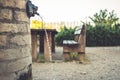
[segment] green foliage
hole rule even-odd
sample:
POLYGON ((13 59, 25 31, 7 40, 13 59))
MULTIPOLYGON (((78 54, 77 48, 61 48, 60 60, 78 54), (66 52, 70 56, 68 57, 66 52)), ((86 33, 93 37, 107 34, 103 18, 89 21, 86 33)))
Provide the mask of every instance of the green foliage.
POLYGON ((70 55, 71 60, 77 60, 78 55, 79 54, 75 52, 71 52, 70 55))
MULTIPOLYGON (((100 10, 100 12, 93 15, 93 17, 89 17, 93 22, 96 25, 89 24, 91 23, 86 23, 86 45, 89 46, 120 46, 120 23, 118 23, 119 18, 117 16, 114 12, 115 11, 109 12, 105 9, 106 10, 100 10)), ((75 27, 74 29, 65 27, 57 34, 56 39, 57 45, 58 45, 62 46, 63 44, 63 40, 67 40, 74 39, 74 35, 75 27)))
POLYGON ((61 30, 58 34, 57 34, 55 39, 57 44, 57 45, 62 46, 63 44, 63 40, 73 40, 74 38, 74 34, 75 28, 67 28, 66 26, 62 29, 61 30))
POLYGON ((94 26, 96 27, 87 28, 87 33, 86 37, 87 39, 86 40, 87 46, 116 46, 120 45, 120 40, 119 42, 120 38, 120 26, 111 26, 113 27, 109 26, 94 26))
POLYGON ((87 29, 86 33, 87 31, 86 39, 87 37, 86 42, 87 46, 116 46, 120 45, 120 40, 119 42, 120 38, 120 24, 116 22, 120 19, 116 16, 116 13, 115 15, 113 10, 111 13, 110 11, 108 15, 107 12, 108 14, 107 10, 100 10, 100 13, 96 13, 92 18, 90 16, 90 19, 94 22, 95 26, 94 26, 90 24, 86 24, 87 29))
POLYGON ((108 12, 105 8, 105 10, 100 10, 100 12, 98 13, 96 13, 92 16, 94 17, 89 17, 95 24, 97 26, 107 26, 105 25, 111 26, 115 24, 119 19, 115 13, 114 14, 114 9, 112 12, 108 12))

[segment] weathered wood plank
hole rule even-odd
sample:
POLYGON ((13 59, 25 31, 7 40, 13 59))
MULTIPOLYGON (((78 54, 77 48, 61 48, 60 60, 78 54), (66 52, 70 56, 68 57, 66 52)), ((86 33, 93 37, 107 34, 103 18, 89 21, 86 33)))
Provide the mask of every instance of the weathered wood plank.
POLYGON ((64 44, 68 45, 66 44, 70 45, 74 44, 78 44, 79 43, 73 40, 64 40, 63 42, 63 46, 64 44))
POLYGON ((81 34, 82 26, 77 26, 74 33, 75 35, 80 34, 81 34))

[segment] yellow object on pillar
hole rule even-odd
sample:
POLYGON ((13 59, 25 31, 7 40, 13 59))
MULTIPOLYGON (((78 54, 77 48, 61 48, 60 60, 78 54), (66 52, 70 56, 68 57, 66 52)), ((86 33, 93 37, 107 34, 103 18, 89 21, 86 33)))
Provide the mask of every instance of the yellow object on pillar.
POLYGON ((36 20, 32 20, 31 27, 31 29, 43 29, 43 22, 41 21, 36 20))
POLYGON ((54 24, 46 23, 41 22, 43 21, 36 20, 32 20, 30 25, 31 29, 55 29, 55 25, 54 24))

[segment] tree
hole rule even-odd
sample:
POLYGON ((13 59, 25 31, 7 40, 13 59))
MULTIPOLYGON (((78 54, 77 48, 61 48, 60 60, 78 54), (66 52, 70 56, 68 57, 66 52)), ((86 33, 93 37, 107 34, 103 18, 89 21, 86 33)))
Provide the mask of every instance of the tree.
POLYGON ((120 40, 119 42, 120 38, 120 23, 118 22, 119 18, 117 16, 114 12, 114 11, 109 12, 105 9, 106 10, 100 10, 100 12, 98 13, 96 13, 92 16, 94 17, 89 17, 93 22, 95 25, 88 23, 86 23, 86 29, 87 27, 86 32, 87 32, 86 37, 86 45, 89 46, 116 46, 120 45, 120 40))
POLYGON ((100 12, 98 13, 96 13, 92 16, 94 17, 89 17, 95 24, 97 26, 107 26, 105 25, 110 26, 111 26, 115 24, 116 24, 116 23, 119 19, 117 16, 114 12, 114 10, 113 10, 110 12, 109 13, 106 9, 104 10, 100 10, 100 12))

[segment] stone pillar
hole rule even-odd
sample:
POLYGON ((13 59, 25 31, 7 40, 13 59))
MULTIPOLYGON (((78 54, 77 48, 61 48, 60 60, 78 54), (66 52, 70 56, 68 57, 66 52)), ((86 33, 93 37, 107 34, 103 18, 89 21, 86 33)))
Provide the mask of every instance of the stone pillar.
POLYGON ((32 71, 31 67, 32 63, 31 56, 31 38, 30 34, 29 19, 26 15, 26 0, 0 0, 0 80, 32 80, 32 76, 31 71, 32 71))

